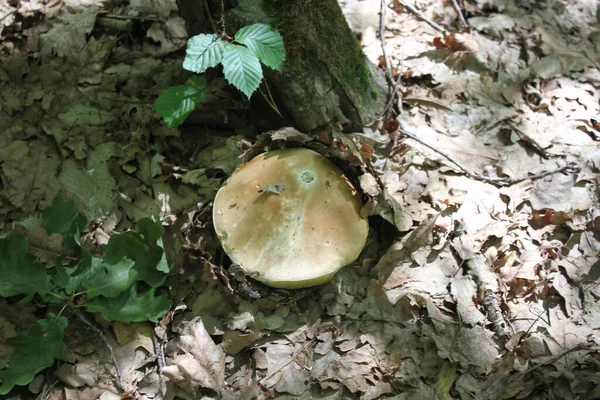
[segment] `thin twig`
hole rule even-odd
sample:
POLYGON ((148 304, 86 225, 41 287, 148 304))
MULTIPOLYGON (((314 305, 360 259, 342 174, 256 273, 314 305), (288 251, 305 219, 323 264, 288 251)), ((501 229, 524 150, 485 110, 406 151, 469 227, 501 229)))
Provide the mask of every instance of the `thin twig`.
POLYGON ((523 375, 530 373, 542 367, 553 363, 572 352, 583 350, 588 350, 591 345, 590 341, 585 343, 581 343, 569 349, 564 350, 549 359, 534 366, 520 373, 523 375))
POLYGON ((391 94, 394 83, 391 66, 391 64, 387 56, 385 46, 386 44, 384 28, 385 29, 384 21, 385 17, 386 7, 385 0, 380 0, 380 8, 379 31, 380 41, 382 52, 383 57, 386 69, 386 77, 388 82, 390 95, 391 94))
MULTIPOLYGON (((156 332, 155 331, 152 337, 154 349, 155 350, 158 370, 159 375, 162 376, 165 363, 164 354, 162 346, 162 343, 159 343, 158 338, 156 334, 156 332)), ((161 340, 162 342, 162 337, 161 340)))
MULTIPOLYGON (((396 81, 395 81, 392 93, 389 98, 388 102, 385 107, 382 113, 383 116, 386 116, 389 110, 393 107, 393 103, 396 98, 397 97, 401 97, 403 93, 399 93, 399 89, 401 82, 401 74, 399 71, 396 81)), ((401 112, 399 111, 400 107, 398 107, 398 113, 401 112)), ((393 147, 395 147, 396 143, 395 142, 393 147)))
POLYGON ((209 5, 207 0, 204 0, 203 3, 205 12, 210 23, 212 29, 215 34, 218 34, 218 31, 214 23, 209 5))
POLYGON ((406 3, 404 0, 398 0, 399 3, 417 18, 425 22, 435 29, 444 34, 446 34, 446 30, 442 27, 436 23, 432 21, 426 17, 424 15, 411 5, 406 3))
POLYGON ((548 171, 534 175, 529 175, 518 178, 500 178, 488 177, 470 172, 468 169, 448 155, 440 150, 439 150, 419 139, 413 134, 402 129, 397 130, 405 136, 413 140, 414 140, 432 150, 445 158, 456 166, 467 176, 473 179, 494 185, 500 187, 513 185, 528 180, 536 180, 558 173, 576 173, 580 168, 574 163, 569 163, 552 171, 548 171))
POLYGON ((308 348, 316 343, 316 338, 313 338, 308 342, 292 356, 289 360, 284 363, 278 368, 270 374, 261 380, 261 382, 265 382, 267 381, 278 373, 282 371, 285 367, 291 363, 304 351, 308 348))
POLYGON ((38 395, 37 400, 40 400, 50 398, 52 388, 59 383, 59 380, 56 380, 46 388, 42 390, 42 392, 38 395))
POLYGON ((395 99, 397 94, 400 81, 400 74, 398 74, 397 80, 394 82, 391 64, 387 55, 385 47, 386 44, 384 28, 385 28, 384 23, 386 8, 385 0, 380 0, 380 9, 379 32, 380 40, 382 51, 382 55, 385 63, 386 73, 386 79, 388 83, 388 94, 389 92, 388 102, 385 107, 382 115, 385 116, 388 111, 391 107, 395 99))
POLYGON ((18 11, 14 10, 10 12, 5 15, 1 18, 0 19, 0 23, 1 23, 10 16, 17 13, 17 12, 18 11))
POLYGON ((457 11, 460 23, 466 28, 469 28, 469 26, 464 16, 461 8, 457 0, 452 0, 455 10, 457 11))
POLYGON ((94 325, 80 312, 76 312, 77 317, 99 335, 103 342, 105 346, 109 351, 111 359, 115 367, 118 381, 119 389, 124 392, 124 386, 122 380, 121 372, 112 347, 108 339, 104 334, 103 331, 98 328, 94 325))
POLYGON ((164 338, 160 338, 160 343, 158 336, 156 332, 156 327, 158 327, 159 323, 155 323, 155 329, 153 329, 152 341, 156 356, 157 367, 161 392, 164 396, 166 393, 166 387, 164 383, 163 369, 166 364, 166 361, 164 356, 163 345, 164 338))
POLYGON ((282 118, 284 118, 277 106, 272 96, 270 89, 266 80, 266 78, 264 81, 266 89, 267 89, 268 97, 265 94, 259 87, 259 91, 265 100, 268 104, 276 113, 276 114, 282 118))

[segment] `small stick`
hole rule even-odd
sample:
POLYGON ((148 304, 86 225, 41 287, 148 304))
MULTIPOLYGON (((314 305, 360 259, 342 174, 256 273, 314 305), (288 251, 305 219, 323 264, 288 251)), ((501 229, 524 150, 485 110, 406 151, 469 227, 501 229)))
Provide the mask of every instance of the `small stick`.
POLYGON ((392 75, 391 64, 387 56, 385 46, 386 44, 384 28, 385 28, 384 24, 384 20, 386 9, 385 0, 380 0, 380 10, 379 17, 380 15, 379 24, 379 30, 380 42, 382 50, 382 54, 384 59, 386 70, 386 76, 388 84, 390 91, 394 84, 393 76, 392 75))
POLYGON ((436 23, 432 21, 426 17, 424 15, 411 5, 407 4, 404 0, 398 0, 399 3, 417 18, 425 22, 435 29, 442 33, 442 34, 446 34, 446 30, 442 27, 436 23))
MULTIPOLYGON (((162 343, 164 338, 159 338, 161 339, 160 343, 157 333, 156 335, 156 329, 153 329, 153 333, 152 337, 153 345, 156 355, 157 368, 159 377, 160 389, 164 396, 166 388, 164 382, 163 369, 166 364, 166 361, 164 357, 164 353, 162 343)), ((160 324, 156 323, 155 328, 160 324)))
POLYGON ((590 341, 585 343, 581 343, 569 349, 564 350, 547 360, 543 362, 539 363, 525 371, 521 372, 521 376, 532 372, 539 368, 553 363, 572 352, 583 350, 588 350, 591 345, 590 341))
POLYGON ((578 166, 574 163, 569 163, 552 171, 548 171, 538 174, 525 176, 518 178, 498 178, 488 177, 473 173, 461 164, 445 153, 424 142, 409 132, 402 129, 397 130, 402 134, 411 139, 414 140, 439 154, 455 165, 467 176, 473 179, 494 185, 499 187, 504 186, 508 186, 528 180, 536 180, 554 174, 563 172, 568 173, 573 173, 579 170, 578 166))
POLYGON ((457 11, 460 23, 466 28, 469 28, 469 26, 462 12, 462 10, 457 0, 452 0, 455 10, 457 11))
POLYGON ((386 69, 386 79, 388 83, 388 93, 390 92, 388 103, 386 105, 382 114, 385 116, 390 108, 391 108, 394 101, 397 96, 401 77, 400 73, 399 73, 396 81, 394 82, 392 71, 392 67, 386 52, 385 46, 386 44, 384 28, 384 18, 386 9, 385 0, 380 0, 380 9, 379 32, 381 47, 386 69))
POLYGON ((269 375, 261 380, 263 384, 282 370, 288 365, 294 361, 301 353, 317 342, 316 338, 313 338, 308 342, 300 349, 287 361, 269 375))
MULTIPOLYGON (((392 93, 387 104, 386 105, 382 114, 384 116, 386 116, 389 110, 394 108, 393 107, 393 103, 397 96, 402 96, 402 93, 398 93, 401 82, 401 74, 399 70, 397 77, 392 93)), ((396 135, 392 148, 396 146, 397 142, 397 137, 396 135)), ((396 111, 400 112, 399 110, 400 106, 396 111)))
POLYGON ((120 368, 118 364, 111 345, 107 338, 101 330, 95 326, 80 312, 76 312, 77 317, 99 335, 103 342, 105 346, 109 351, 111 359, 115 367, 118 381, 119 389, 124 392, 124 386, 122 380, 120 368))

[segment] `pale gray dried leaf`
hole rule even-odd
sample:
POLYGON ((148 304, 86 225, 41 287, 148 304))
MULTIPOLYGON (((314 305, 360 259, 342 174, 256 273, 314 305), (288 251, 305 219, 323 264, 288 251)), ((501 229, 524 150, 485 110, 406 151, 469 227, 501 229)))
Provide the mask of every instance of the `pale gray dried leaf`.
POLYGON ((472 326, 483 323, 485 321, 485 317, 482 313, 476 306, 472 299, 477 299, 477 288, 470 276, 454 277, 450 283, 450 292, 454 297, 456 301, 458 314, 463 322, 468 325, 472 326))
POLYGON ((571 284, 565 276, 562 273, 558 272, 552 274, 548 277, 552 279, 552 285, 564 300, 565 310, 568 317, 573 317, 576 321, 580 319, 583 307, 580 296, 580 288, 571 284))
POLYGON ((456 370, 456 365, 454 365, 449 362, 445 362, 440 371, 436 382, 433 386, 440 400, 452 400, 452 397, 449 392, 455 381, 457 377, 456 370))
POLYGON ((261 333, 255 333, 245 334, 241 332, 237 331, 226 331, 223 335, 222 345, 226 352, 230 355, 236 355, 245 348, 249 346, 257 340, 265 336, 261 333))
POLYGON ((200 152, 196 158, 195 163, 198 167, 209 169, 222 169, 227 175, 231 175, 234 171, 242 162, 241 156, 242 152, 237 146, 238 141, 243 140, 243 136, 233 136, 226 139, 221 138, 217 138, 212 141, 212 144, 200 152))
POLYGON ((26 213, 32 213, 38 208, 44 208, 50 205, 52 200, 60 190, 60 185, 56 177, 59 166, 59 156, 52 145, 47 142, 35 140, 31 141, 14 141, 6 147, 0 149, 0 160, 4 160, 0 167, 4 187, 0 194, 0 198, 5 198, 15 207, 22 209, 26 213))
POLYGON ((462 328, 458 333, 457 340, 459 351, 468 358, 470 362, 477 366, 480 372, 486 371, 499 359, 500 355, 499 349, 493 338, 494 333, 480 326, 476 326, 472 328, 462 328))
POLYGON ((78 12, 73 9, 65 8, 59 19, 61 23, 56 22, 49 31, 41 35, 41 53, 43 57, 48 57, 54 52, 60 57, 72 57, 77 58, 77 54, 83 49, 87 42, 87 35, 93 30, 99 9, 93 6, 89 6, 78 12))
POLYGON ((221 347, 216 345, 206 330, 200 316, 184 323, 176 329, 180 336, 177 340, 177 348, 182 354, 176 355, 170 365, 164 368, 165 375, 191 393, 195 394, 199 387, 211 389, 218 391, 224 385, 225 371, 225 353, 221 347))
POLYGON ((127 15, 142 16, 155 16, 162 20, 166 20, 170 15, 173 12, 177 11, 177 5, 171 1, 167 0, 131 0, 127 8, 127 15))
POLYGON ((572 210, 585 210, 591 207, 593 203, 586 187, 577 185, 577 177, 573 175, 557 174, 537 180, 530 192, 530 201, 534 210, 551 209, 555 211, 561 211, 568 212, 572 210))
POLYGON ((228 324, 228 328, 234 330, 238 330, 242 331, 248 328, 248 325, 254 321, 254 315, 247 311, 237 315, 233 316, 231 320, 228 324))
MULTIPOLYGON (((548 335, 543 339, 546 345, 554 356, 565 350, 587 342, 589 337, 595 333, 589 325, 581 324, 577 321, 565 315, 562 305, 558 305, 547 308, 547 314, 549 318, 548 335)), ((577 357, 566 361, 573 362, 577 357)))
POLYGON ((177 187, 172 186, 167 183, 155 182, 152 185, 156 198, 161 204, 161 209, 160 213, 161 217, 195 209, 198 203, 204 203, 209 201, 214 197, 219 186, 216 182, 206 179, 207 186, 202 186, 198 189, 185 185, 177 187))
POLYGON ((284 369, 277 383, 274 388, 277 392, 284 393, 288 393, 295 396, 299 396, 305 392, 308 387, 307 383, 309 376, 308 370, 293 362, 284 369))
POLYGON ((82 213, 90 220, 109 214, 116 203, 116 182, 111 173, 107 161, 114 156, 116 151, 114 142, 107 142, 100 145, 91 152, 88 158, 87 168, 86 172, 81 168, 72 160, 66 160, 63 165, 59 180, 64 189, 72 196, 77 199, 82 213))
POLYGON ((157 55, 164 55, 178 50, 185 45, 189 36, 186 29, 185 20, 178 16, 167 19, 164 23, 157 21, 153 23, 146 33, 147 37, 160 44, 159 49, 155 46, 151 46, 145 43, 144 49, 148 52, 157 55))
POLYGON ((370 196, 375 197, 381 193, 381 189, 377 181, 373 175, 369 173, 365 173, 359 177, 359 181, 361 188, 364 192, 370 196))
POLYGON ((279 140, 293 142, 302 143, 306 143, 314 140, 309 136, 291 127, 285 127, 283 128, 265 133, 265 135, 270 135, 271 139, 275 141, 279 140))
POLYGON ((593 294, 588 290, 583 290, 583 307, 584 311, 583 316, 584 321, 593 329, 597 330, 600 329, 600 297, 593 294))
POLYGON ((489 17, 475 17, 469 18, 468 22, 473 28, 486 33, 494 37, 499 38, 503 37, 505 33, 512 30, 515 25, 515 21, 510 16, 503 14, 493 14, 489 17))
POLYGON ((278 391, 298 395, 304 392, 307 387, 306 383, 309 376, 306 370, 299 365, 297 357, 304 355, 299 354, 303 347, 303 343, 299 343, 294 346, 282 343, 270 343, 266 348, 266 357, 268 366, 267 371, 267 376, 260 382, 268 387, 274 387, 278 391))
POLYGON ((59 120, 66 126, 70 128, 72 126, 94 126, 105 125, 116 121, 116 117, 114 113, 89 105, 78 103, 70 105, 66 111, 58 115, 59 120))
POLYGON ((267 185, 259 190, 259 192, 279 195, 283 193, 287 187, 283 184, 276 184, 274 185, 267 185))

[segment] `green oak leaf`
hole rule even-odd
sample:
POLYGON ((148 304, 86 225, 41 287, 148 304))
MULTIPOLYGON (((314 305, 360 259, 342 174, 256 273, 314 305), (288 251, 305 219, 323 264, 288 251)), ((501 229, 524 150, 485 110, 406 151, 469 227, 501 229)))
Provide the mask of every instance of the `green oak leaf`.
POLYGON ((156 100, 154 104, 154 108, 163 118, 166 124, 169 128, 176 127, 182 124, 191 112, 203 99, 205 91, 205 85, 193 85, 187 84, 185 85, 177 86, 166 89, 161 94, 156 100))
POLYGON ((254 24, 242 28, 235 33, 235 40, 245 45, 256 54, 262 63, 275 70, 280 70, 282 62, 285 60, 285 52, 283 40, 279 32, 273 30, 271 26, 267 24, 254 24))
POLYGON ((44 210, 42 214, 43 226, 46 231, 50 234, 58 233, 65 237, 74 237, 78 243, 80 233, 84 231, 87 226, 87 220, 84 215, 80 213, 78 208, 74 201, 70 200, 64 200, 58 195, 53 201, 52 205, 44 210))
POLYGON ((160 286, 165 280, 169 269, 162 246, 162 242, 160 238, 164 230, 161 224, 148 218, 143 218, 138 221, 138 228, 141 232, 127 232, 119 234, 113 234, 104 250, 103 261, 107 264, 114 265, 125 257, 135 262, 133 269, 135 271, 137 280, 142 280, 152 287, 160 286))
POLYGON ((259 59, 255 53, 246 47, 232 44, 226 44, 222 63, 225 77, 229 83, 233 85, 245 94, 249 98, 259 86, 262 79, 263 75, 259 59))
POLYGON ((125 292, 114 298, 97 297, 87 302, 87 312, 100 312, 106 319, 111 320, 131 322, 151 321, 156 322, 166 313, 172 304, 166 295, 156 296, 154 287, 145 293, 139 293, 137 289, 137 283, 134 283, 127 292, 125 292))
POLYGON ((87 299, 91 299, 100 296, 104 296, 110 298, 116 297, 127 290, 137 278, 137 273, 132 268, 135 262, 125 257, 114 264, 108 264, 97 258, 93 258, 91 273, 84 277, 77 277, 78 281, 77 290, 86 292, 87 299))
POLYGON ((214 34, 201 34, 194 36, 188 40, 186 55, 183 65, 184 69, 197 73, 202 73, 208 68, 217 66, 223 60, 224 45, 220 38, 214 34))
POLYGON ((70 295, 76 291, 81 286, 81 282, 86 279, 91 275, 92 264, 95 259, 85 247, 79 247, 79 257, 76 262, 69 265, 63 262, 64 257, 58 257, 55 263, 53 279, 57 287, 63 288, 66 294, 70 295))
POLYGON ((27 332, 26 336, 19 336, 8 339, 8 342, 15 347, 16 352, 8 361, 9 367, 0 371, 0 395, 4 395, 10 392, 15 385, 26 385, 31 382, 37 373, 52 365, 57 358, 62 359, 66 353, 67 347, 63 342, 64 330, 68 323, 67 318, 61 317, 57 318, 55 314, 49 312, 44 320, 37 320, 37 325, 32 326, 27 332))
POLYGON ((28 252, 28 243, 24 236, 20 234, 16 234, 7 238, 0 239, 0 296, 6 297, 10 296, 23 295, 27 296, 22 301, 30 301, 36 293, 43 297, 54 287, 51 283, 50 276, 47 274, 46 269, 35 257, 28 252))

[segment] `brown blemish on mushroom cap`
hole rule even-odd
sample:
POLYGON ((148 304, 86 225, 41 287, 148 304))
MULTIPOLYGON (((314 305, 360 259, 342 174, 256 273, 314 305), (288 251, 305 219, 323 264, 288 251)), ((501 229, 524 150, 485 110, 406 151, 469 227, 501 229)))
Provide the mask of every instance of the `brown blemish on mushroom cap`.
POLYGON ((365 244, 368 231, 368 222, 360 216, 361 201, 354 188, 340 170, 324 157, 309 149, 284 149, 261 154, 235 172, 218 193, 215 199, 213 217, 216 232, 225 250, 235 263, 239 264, 248 274, 271 286, 289 288, 308 287, 326 282, 342 267, 352 262, 357 258, 365 244), (262 187, 285 184, 285 190, 279 194, 260 192, 262 187))

